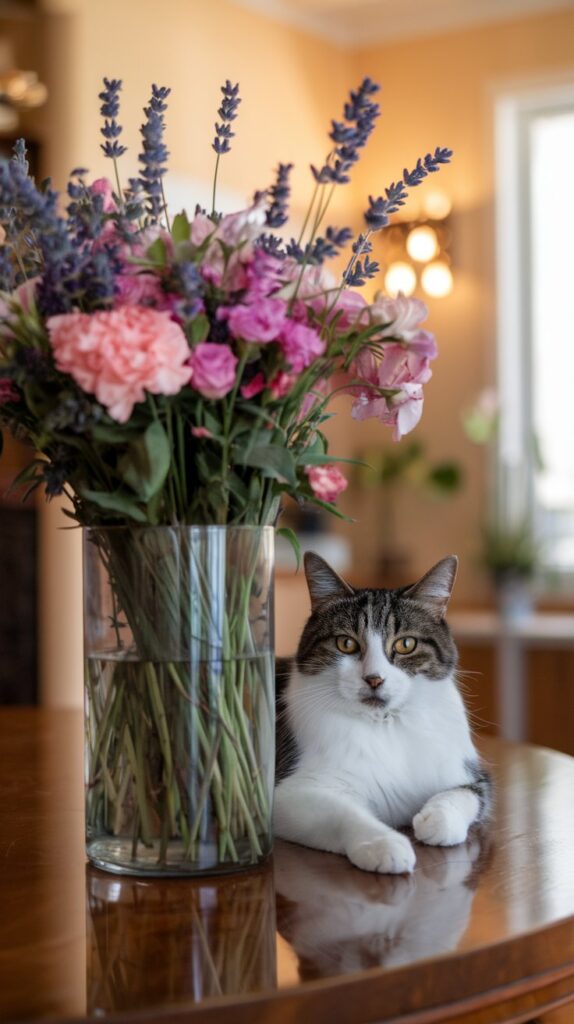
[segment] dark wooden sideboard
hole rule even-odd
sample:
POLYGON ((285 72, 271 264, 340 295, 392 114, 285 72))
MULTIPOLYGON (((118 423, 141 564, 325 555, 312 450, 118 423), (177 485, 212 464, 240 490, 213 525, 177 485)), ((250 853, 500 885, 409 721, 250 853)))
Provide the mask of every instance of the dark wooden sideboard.
POLYGON ((488 832, 476 832, 465 845, 448 850, 419 847, 414 876, 386 877, 361 873, 344 859, 280 842, 265 869, 222 879, 168 880, 125 878, 97 871, 85 863, 83 840, 82 725, 79 712, 0 708, 0 906, 0 1019, 4 1021, 150 1021, 240 1024, 361 1024, 388 1021, 416 1024, 522 1022, 574 997, 574 760, 555 752, 488 739, 481 741, 498 781, 497 817, 488 832))

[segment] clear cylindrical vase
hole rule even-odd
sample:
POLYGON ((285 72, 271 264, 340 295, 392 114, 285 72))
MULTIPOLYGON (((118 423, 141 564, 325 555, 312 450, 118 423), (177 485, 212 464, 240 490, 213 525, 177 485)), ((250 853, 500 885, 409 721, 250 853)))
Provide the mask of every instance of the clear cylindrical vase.
POLYGON ((275 759, 273 597, 273 527, 161 526, 90 528, 84 531, 85 718, 86 846, 90 862, 108 871, 138 875, 181 875, 228 872, 263 862, 271 850, 271 812, 275 759))

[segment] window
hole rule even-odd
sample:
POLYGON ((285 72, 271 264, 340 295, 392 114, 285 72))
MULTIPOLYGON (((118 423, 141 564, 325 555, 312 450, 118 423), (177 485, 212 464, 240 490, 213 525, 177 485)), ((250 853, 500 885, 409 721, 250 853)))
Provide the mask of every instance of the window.
POLYGON ((574 86, 564 86, 503 97, 496 107, 498 377, 501 414, 498 460, 499 510, 509 527, 527 519, 540 543, 544 566, 561 574, 574 573, 574 273, 574 188, 571 183, 574 164, 574 86))

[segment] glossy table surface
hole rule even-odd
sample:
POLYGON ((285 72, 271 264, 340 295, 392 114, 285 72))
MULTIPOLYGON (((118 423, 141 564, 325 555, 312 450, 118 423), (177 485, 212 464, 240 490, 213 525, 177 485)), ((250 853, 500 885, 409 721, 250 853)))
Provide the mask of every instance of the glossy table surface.
POLYGON ((83 847, 82 727, 79 713, 24 709, 0 709, 0 1021, 81 1020, 90 1017, 152 1021, 301 1022, 341 1024, 391 1020, 419 1024, 460 1020, 468 1024, 530 1020, 544 1008, 574 1000, 574 759, 543 749, 483 740, 483 746, 498 781, 497 815, 487 834, 475 833, 466 845, 448 850, 417 847, 417 868, 412 878, 363 874, 341 858, 278 842, 272 862, 262 870, 223 879, 140 880, 104 874, 86 865, 83 847))

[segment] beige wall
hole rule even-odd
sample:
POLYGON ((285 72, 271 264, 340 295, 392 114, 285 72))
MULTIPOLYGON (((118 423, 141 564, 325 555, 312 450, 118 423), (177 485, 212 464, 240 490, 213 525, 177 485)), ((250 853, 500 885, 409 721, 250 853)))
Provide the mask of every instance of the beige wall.
MULTIPOLYGON (((456 456, 463 462, 468 480, 463 494, 442 505, 414 491, 404 495, 399 512, 404 536, 413 549, 414 572, 419 572, 451 550, 463 557, 457 593, 460 602, 471 603, 486 596, 485 582, 476 565, 477 536, 486 500, 484 454, 463 440, 459 413, 492 376, 494 347, 492 214, 493 210, 492 93, 510 78, 563 74, 574 78, 574 12, 566 12, 349 52, 222 0, 122 0, 45 0, 44 43, 51 100, 42 124, 47 140, 47 169, 61 186, 69 168, 80 163, 97 175, 109 170, 99 150, 97 94, 103 74, 124 78, 122 117, 130 152, 121 165, 126 178, 136 170, 137 130, 151 81, 172 85, 167 136, 174 174, 208 181, 213 167, 212 134, 220 83, 227 77, 241 82, 243 100, 232 152, 222 164, 221 184, 246 197, 269 182, 276 161, 295 160, 294 207, 299 217, 309 195, 308 163, 323 158, 328 120, 339 113, 346 90, 366 73, 383 83, 383 116, 352 187, 342 191, 332 222, 346 224, 364 208, 367 192, 377 192, 435 144, 452 146, 456 155, 452 166, 441 173, 441 185, 454 199, 453 248, 456 287, 451 299, 431 303, 429 325, 438 335, 441 353, 432 382, 428 386, 425 413, 419 433, 436 457, 456 456)), ((79 618, 79 569, 77 537, 66 541, 74 550, 66 576, 61 558, 50 558, 55 515, 43 527, 44 564, 53 566, 43 586, 44 636, 55 630, 54 617, 65 614, 76 636, 79 618)), ((341 506, 359 519, 358 525, 336 527, 346 534, 354 547, 355 576, 371 572, 377 551, 380 511, 377 496, 347 494, 341 506)), ((332 424, 333 451, 346 456, 387 435, 377 423, 355 424, 344 411, 332 424)), ((45 666, 44 699, 62 701, 60 684, 45 666)), ((337 407, 348 410, 348 399, 340 399, 337 407)), ((80 665, 68 673, 80 677, 80 665)))

